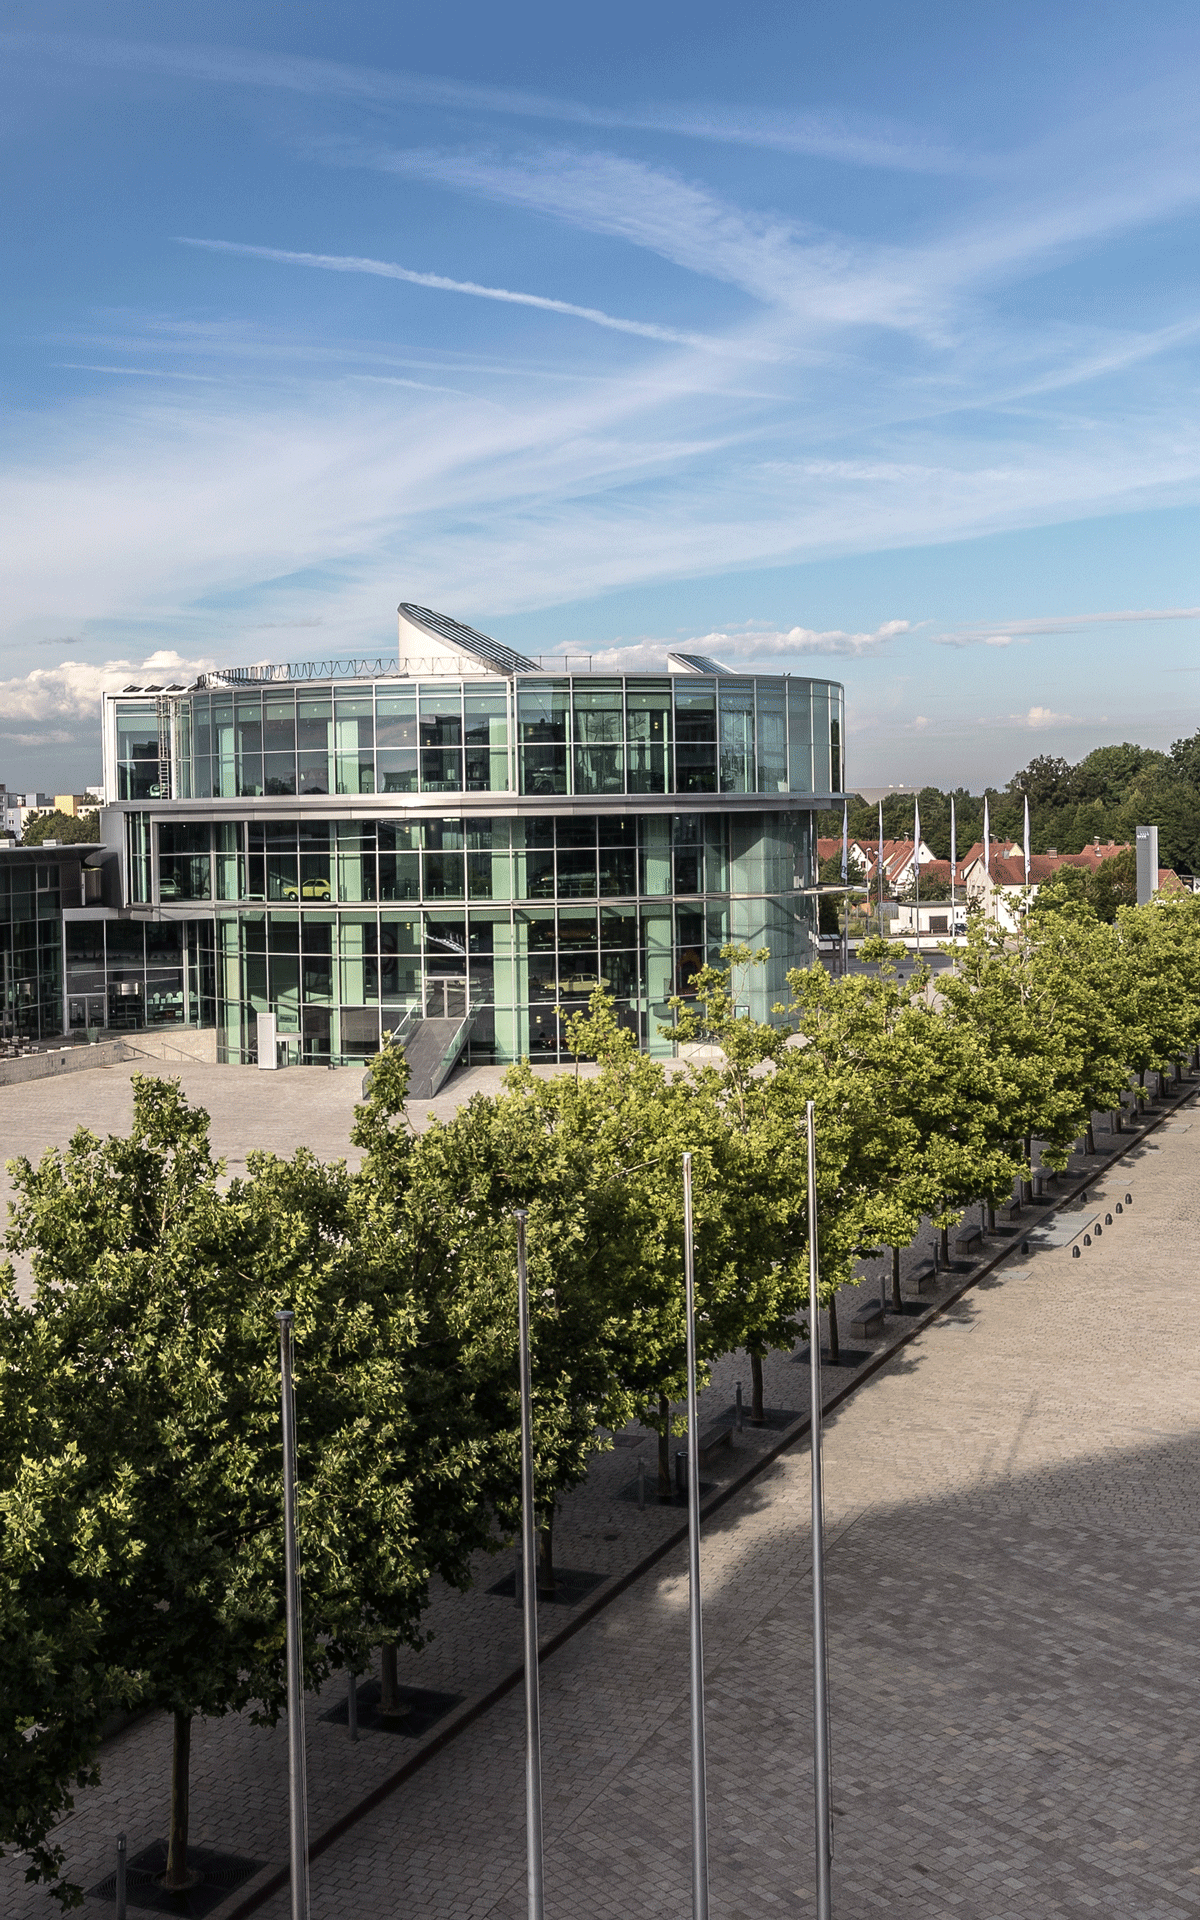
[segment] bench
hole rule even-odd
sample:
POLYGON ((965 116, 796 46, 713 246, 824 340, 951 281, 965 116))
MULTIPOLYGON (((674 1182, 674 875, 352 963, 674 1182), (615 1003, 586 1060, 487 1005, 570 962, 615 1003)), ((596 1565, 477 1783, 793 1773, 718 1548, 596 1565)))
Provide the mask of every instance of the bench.
POLYGON ((933 1261, 925 1261, 907 1276, 907 1284, 919 1293, 923 1291, 928 1287, 936 1284, 938 1277, 938 1269, 933 1261))
POLYGON ((1019 1219, 1022 1209, 1019 1203, 1011 1202, 996 1208, 996 1218, 1006 1224, 1015 1222, 1019 1219))
POLYGON ((697 1456, 701 1468, 710 1463, 711 1457, 720 1447, 730 1448, 735 1427, 733 1418, 719 1418, 700 1431, 697 1446, 697 1456))
POLYGON ((878 1299, 872 1299, 859 1304, 856 1308, 850 1323, 850 1333, 852 1338, 867 1339, 881 1335, 884 1330, 884 1308, 878 1299))
POLYGON ((954 1245, 956 1254, 969 1254, 981 1248, 983 1240, 982 1228, 978 1225, 968 1226, 964 1224, 960 1228, 955 1239, 954 1245))

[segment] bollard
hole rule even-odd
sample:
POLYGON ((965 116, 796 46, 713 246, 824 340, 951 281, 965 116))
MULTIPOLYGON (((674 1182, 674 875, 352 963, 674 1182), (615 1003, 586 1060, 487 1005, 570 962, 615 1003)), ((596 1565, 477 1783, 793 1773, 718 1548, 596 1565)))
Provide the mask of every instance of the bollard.
POLYGON ((1133 1203, 1133 1197, 1131 1193, 1127 1192, 1125 1196, 1125 1205, 1130 1207, 1133 1203))
POLYGON ((115 1891, 116 1920, 127 1920, 127 1896, 126 1879, 127 1847, 126 1834, 120 1833, 117 1838, 117 1857, 115 1891))
POLYGON ((1074 1258, 1081 1258, 1081 1249, 1077 1245, 1072 1248, 1072 1254, 1074 1258))
POLYGON ((743 1394, 742 1383, 740 1379, 736 1384, 736 1428, 739 1433, 743 1431, 743 1394))
POLYGON ((674 1459, 676 1492, 681 1499, 687 1497, 688 1487, 687 1473, 688 1453, 687 1448, 681 1448, 676 1451, 674 1459))
POLYGON ((1112 1226, 1113 1222, 1113 1217, 1111 1213, 1106 1213, 1104 1225, 1108 1226, 1112 1226))
POLYGON ((1083 1244, 1089 1247, 1092 1243, 1091 1236, 1085 1233, 1083 1237, 1083 1244))
POLYGON ((1121 1201, 1116 1203, 1115 1211, 1120 1215, 1123 1211, 1123 1207, 1121 1201))
POLYGON ((348 1716, 348 1731, 349 1739, 353 1742, 357 1742, 359 1738, 357 1689, 357 1675, 351 1671, 348 1675, 348 1698, 347 1702, 348 1716))
POLYGON ((637 1481, 638 1491, 637 1495, 639 1511, 645 1511, 645 1469, 644 1456, 639 1456, 637 1481))
POLYGON ((1095 1223, 1094 1231, 1096 1238, 1101 1237, 1103 1229, 1099 1221, 1095 1223))

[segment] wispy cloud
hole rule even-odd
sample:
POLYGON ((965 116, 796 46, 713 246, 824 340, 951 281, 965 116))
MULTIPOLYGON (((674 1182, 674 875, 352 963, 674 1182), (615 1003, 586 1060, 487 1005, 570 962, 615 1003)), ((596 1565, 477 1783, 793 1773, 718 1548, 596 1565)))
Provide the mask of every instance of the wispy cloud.
POLYGON ((179 236, 179 244, 226 255, 246 256, 278 263, 303 266, 338 273, 368 275, 440 291, 451 292, 512 305, 518 305, 579 319, 614 331, 666 343, 716 351, 726 350, 720 340, 647 322, 614 316, 604 311, 545 296, 456 280, 442 275, 410 269, 391 262, 362 257, 299 252, 230 241, 179 236))
POLYGON ((93 68, 157 74, 208 86, 277 91, 386 109, 413 106, 580 126, 598 130, 646 132, 822 158, 869 168, 931 174, 977 171, 980 162, 921 130, 850 111, 740 112, 722 104, 659 102, 613 107, 518 89, 483 85, 414 72, 362 67, 303 56, 206 45, 166 46, 76 34, 0 33, 0 48, 93 68))
POLYGON ((931 636, 936 644, 960 648, 982 644, 997 647, 1006 647, 1015 643, 1028 643, 1033 637, 1070 634, 1108 625, 1117 625, 1200 620, 1200 607, 1136 609, 1049 616, 1013 621, 969 625, 931 636))

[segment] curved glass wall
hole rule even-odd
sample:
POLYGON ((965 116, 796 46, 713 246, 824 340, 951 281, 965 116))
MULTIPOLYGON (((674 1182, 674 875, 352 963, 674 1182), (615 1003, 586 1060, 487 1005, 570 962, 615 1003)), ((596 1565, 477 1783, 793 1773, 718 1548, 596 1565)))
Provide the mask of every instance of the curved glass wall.
MULTIPOLYGON (((837 793, 842 785, 843 691, 837 683, 769 676, 555 677, 543 674, 497 679, 280 684, 171 695, 170 747, 174 798, 290 797, 311 795, 517 793, 535 798, 588 795, 837 793)), ((154 705, 134 698, 117 702, 117 794, 122 798, 158 797, 160 741, 154 705)))

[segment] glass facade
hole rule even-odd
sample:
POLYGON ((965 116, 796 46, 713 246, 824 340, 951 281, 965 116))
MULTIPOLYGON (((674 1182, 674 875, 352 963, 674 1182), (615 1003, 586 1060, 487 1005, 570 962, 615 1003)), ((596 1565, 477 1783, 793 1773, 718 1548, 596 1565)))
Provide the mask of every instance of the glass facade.
POLYGON ((48 1039, 63 1032, 62 908, 79 904, 83 895, 79 855, 57 858, 55 849, 7 852, 0 856, 0 1039, 48 1039))
POLYGON ((411 1010, 430 1017, 474 1016, 470 1055, 475 1060, 556 1059, 563 1045, 562 1015, 583 1008, 598 985, 612 993, 621 1017, 652 1053, 669 1053, 670 996, 688 994, 692 975, 730 940, 771 948, 771 963, 752 985, 753 1011, 764 1020, 785 990, 786 970, 809 960, 810 904, 797 894, 812 859, 808 813, 665 815, 644 819, 548 818, 509 822, 438 820, 403 829, 387 822, 281 824, 271 829, 273 851, 245 858, 249 885, 238 904, 216 908, 221 1044, 228 1058, 249 1057, 258 1012, 275 1011, 279 1034, 304 1061, 365 1056, 411 1010), (400 853, 393 846, 402 831, 413 843, 400 853))
POLYGON ((813 957, 814 808, 839 790, 844 716, 840 685, 785 676, 549 674, 518 671, 461 677, 252 681, 106 696, 106 842, 121 857, 119 913, 66 926, 66 1012, 70 1026, 215 1025, 220 1059, 255 1059, 258 1013, 272 1012, 289 1059, 316 1064, 366 1060, 401 1021, 434 1017, 470 1021, 470 1060, 561 1059, 565 1020, 601 985, 647 1051, 672 1053, 670 1002, 730 940, 770 949, 770 963, 746 984, 749 1010, 764 1020, 786 992, 785 973, 813 957))
POLYGON ((214 932, 211 920, 185 921, 108 917, 71 917, 64 926, 67 1028, 72 1031, 106 1029, 119 1032, 178 1025, 216 1026, 214 932))
POLYGON ((221 688, 173 696, 161 736, 155 703, 132 699, 119 703, 117 723, 118 798, 129 801, 161 797, 160 752, 169 752, 171 797, 205 799, 385 793, 403 794, 516 793, 531 796, 837 792, 840 779, 842 691, 836 684, 785 677, 653 676, 557 678, 539 674, 484 680, 389 681, 221 688))

